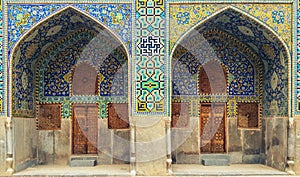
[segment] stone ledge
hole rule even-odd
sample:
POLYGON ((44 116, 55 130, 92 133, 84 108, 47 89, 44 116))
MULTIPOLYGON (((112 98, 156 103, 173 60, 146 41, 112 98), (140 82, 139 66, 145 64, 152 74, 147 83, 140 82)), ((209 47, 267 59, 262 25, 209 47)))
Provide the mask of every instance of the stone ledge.
POLYGON ((205 166, 229 166, 230 164, 230 156, 226 154, 208 154, 206 155, 202 155, 201 160, 202 164, 205 166))
POLYGON ((96 160, 73 160, 70 162, 70 166, 73 167, 84 167, 95 166, 97 164, 96 160))

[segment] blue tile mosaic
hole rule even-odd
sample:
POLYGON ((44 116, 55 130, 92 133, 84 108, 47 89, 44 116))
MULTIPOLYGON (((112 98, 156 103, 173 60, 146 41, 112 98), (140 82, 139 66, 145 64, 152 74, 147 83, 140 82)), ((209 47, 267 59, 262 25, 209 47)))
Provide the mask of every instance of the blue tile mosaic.
MULTIPOLYGON (((31 28, 36 24, 50 15, 62 9, 69 4, 8 4, 8 13, 9 17, 8 24, 8 38, 10 51, 15 44, 25 32, 31 28)), ((129 50, 131 50, 131 4, 74 4, 73 6, 90 15, 111 29, 115 33, 120 37, 129 50)))
POLYGON ((166 72, 165 68, 166 60, 166 43, 164 31, 166 26, 165 9, 165 1, 161 0, 151 0, 139 1, 136 2, 136 41, 135 61, 134 62, 135 66, 134 77, 134 97, 132 109, 134 114, 158 114, 163 115, 167 112, 166 99, 167 87, 165 86, 166 82, 166 72))
POLYGON ((3 49, 3 21, 2 4, 2 0, 0 6, 0 115, 3 114, 4 114, 4 110, 5 102, 6 102, 4 98, 5 98, 5 94, 4 77, 6 77, 6 75, 4 70, 4 66, 3 49))
MULTIPOLYGON (((197 37, 191 33, 192 38, 186 37, 179 45, 183 46, 186 51, 180 54, 176 53, 173 57, 179 61, 183 61, 181 57, 185 58, 186 52, 190 52, 194 56, 189 58, 189 63, 188 65, 183 62, 192 77, 190 78, 196 78, 195 74, 198 66, 206 62, 207 59, 212 59, 221 60, 227 66, 229 71, 228 86, 229 95, 235 95, 248 96, 253 95, 257 97, 260 96, 258 88, 261 84, 256 77, 257 73, 254 69, 255 68, 263 71, 262 86, 263 115, 277 115, 286 116, 288 112, 287 107, 288 92, 287 55, 289 55, 280 41, 266 28, 255 21, 240 13, 234 10, 229 8, 198 26, 193 30, 205 37, 197 37), (236 43, 239 42, 248 46, 246 50, 238 50, 230 48, 231 42, 223 37, 219 38, 213 37, 219 35, 216 33, 211 33, 211 37, 203 35, 209 31, 215 31, 224 31, 224 35, 231 36, 236 43), (255 61, 246 61, 252 58, 261 58, 261 64, 254 67, 255 61), (245 57, 243 53, 247 53, 247 50, 255 53, 257 57, 251 56, 245 57), (207 52, 207 46, 211 46, 212 50, 207 52), (203 41, 203 40, 208 42, 195 42, 198 40, 203 41), (190 40, 190 44, 186 44, 188 40, 190 40), (193 57, 198 59, 193 59, 193 57)), ((174 95, 178 94, 178 87, 183 90, 183 94, 192 95, 196 93, 195 88, 189 91, 188 86, 195 84, 195 79, 189 79, 193 84, 186 81, 179 80, 173 90, 174 95)), ((184 70, 177 68, 173 71, 173 77, 178 77, 184 70)))
MULTIPOLYGON (((35 103, 61 103, 64 109, 73 103, 100 103, 102 97, 116 97, 121 101, 127 100, 128 94, 127 78, 128 68, 128 57, 125 46, 108 30, 88 17, 70 7, 43 22, 24 37, 17 47, 13 55, 13 78, 15 81, 13 85, 13 93, 15 96, 13 99, 13 116, 33 117, 35 112, 35 103), (83 61, 89 63, 97 69, 99 84, 99 96, 72 96, 71 92, 72 82, 72 72, 78 63, 83 61)), ((71 115, 71 110, 63 110, 63 117, 67 117, 71 115)), ((107 114, 100 114, 99 118, 107 114)))

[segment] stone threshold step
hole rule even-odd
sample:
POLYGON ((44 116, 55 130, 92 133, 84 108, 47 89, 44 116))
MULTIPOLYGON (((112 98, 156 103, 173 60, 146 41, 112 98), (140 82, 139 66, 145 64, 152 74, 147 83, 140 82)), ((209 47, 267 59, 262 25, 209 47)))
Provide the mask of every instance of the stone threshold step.
POLYGON ((202 164, 205 166, 228 166, 230 165, 230 161, 227 159, 202 159, 202 164))
POLYGON ((70 159, 70 166, 73 167, 92 167, 96 165, 97 165, 97 156, 86 156, 82 155, 84 156, 71 156, 70 159))
POLYGON ((71 162, 73 160, 97 160, 98 157, 96 156, 80 155, 72 155, 70 158, 71 162))
POLYGON ((230 155, 224 154, 205 154, 207 155, 202 155, 201 158, 201 163, 205 166, 229 166, 230 164, 230 155))
POLYGON ((97 161, 95 160, 71 160, 70 165, 72 167, 91 167, 96 165, 97 163, 97 161))

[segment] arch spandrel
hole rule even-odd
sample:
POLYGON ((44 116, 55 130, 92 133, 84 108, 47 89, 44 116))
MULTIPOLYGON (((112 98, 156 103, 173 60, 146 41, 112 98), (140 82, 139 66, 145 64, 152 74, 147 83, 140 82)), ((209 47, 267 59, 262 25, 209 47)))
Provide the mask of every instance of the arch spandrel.
MULTIPOLYGON (((9 51, 12 51, 14 46, 30 31, 35 27, 42 23, 46 19, 68 8, 72 8, 87 16, 97 22, 103 24, 103 26, 106 26, 126 45, 127 50, 131 51, 131 22, 130 24, 131 16, 131 4, 78 4, 74 4, 72 5, 60 3, 58 4, 53 3, 49 4, 20 4, 8 3, 8 13, 9 17, 8 30, 9 31, 8 36, 9 46, 8 44, 9 51), (108 13, 102 13, 103 9, 111 9, 105 11, 108 13), (42 9, 43 13, 39 13, 42 9)), ((82 20, 79 18, 73 18, 72 20, 82 20)))
MULTIPOLYGON (((292 28, 291 24, 292 20, 292 3, 278 3, 274 4, 270 3, 267 4, 263 3, 253 3, 249 4, 245 3, 239 4, 214 3, 196 4, 198 3, 184 4, 170 3, 170 26, 173 28, 170 28, 170 49, 172 50, 182 36, 192 28, 212 17, 220 12, 232 7, 252 16, 252 17, 269 27, 279 35, 285 42, 290 50, 292 47, 292 41, 291 37, 292 32, 292 28)), ((228 18, 224 18, 223 20, 228 20, 228 18)))

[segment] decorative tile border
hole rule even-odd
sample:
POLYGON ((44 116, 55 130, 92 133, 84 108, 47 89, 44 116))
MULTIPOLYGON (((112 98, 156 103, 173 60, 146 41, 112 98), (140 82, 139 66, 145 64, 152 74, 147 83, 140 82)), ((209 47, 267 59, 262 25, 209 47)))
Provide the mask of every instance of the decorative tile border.
POLYGON ((296 10, 297 19, 296 32, 295 36, 296 40, 296 50, 295 48, 296 53, 295 62, 296 62, 295 67, 296 73, 296 89, 295 96, 297 99, 296 108, 296 112, 294 112, 298 115, 300 115, 300 6, 298 3, 297 5, 297 12, 296 10))
POLYGON ((133 76, 134 80, 134 92, 133 108, 133 114, 143 115, 150 114, 164 115, 166 112, 166 92, 167 94, 166 77, 167 73, 165 68, 166 64, 166 37, 164 33, 166 29, 165 8, 165 0, 136 0, 136 31, 135 35, 136 39, 136 45, 133 76))
POLYGON ((3 38, 3 21, 2 0, 0 0, 0 115, 2 115, 4 114, 5 100, 5 86, 4 77, 6 76, 5 74, 4 61, 5 61, 3 57, 3 46, 4 48, 3 41, 4 43, 3 38))
MULTIPOLYGON (((190 112, 190 116, 193 117, 199 117, 200 113, 199 107, 199 103, 214 103, 227 102, 227 115, 232 118, 237 116, 237 109, 236 105, 241 102, 246 103, 260 103, 261 105, 261 100, 258 98, 250 96, 243 96, 241 97, 237 96, 217 95, 199 95, 195 96, 186 96, 174 97, 172 98, 172 102, 187 102, 191 105, 190 112)), ((260 110, 260 115, 262 114, 262 110, 260 110)))

